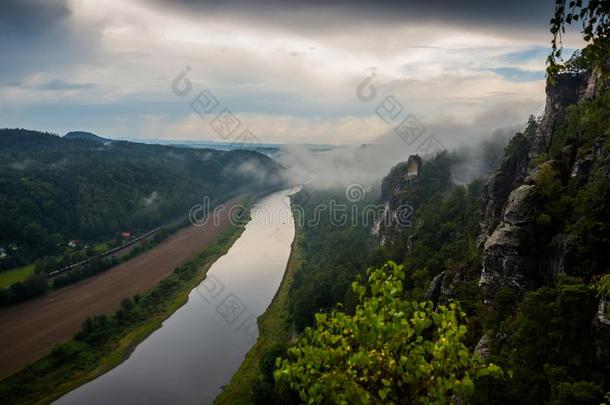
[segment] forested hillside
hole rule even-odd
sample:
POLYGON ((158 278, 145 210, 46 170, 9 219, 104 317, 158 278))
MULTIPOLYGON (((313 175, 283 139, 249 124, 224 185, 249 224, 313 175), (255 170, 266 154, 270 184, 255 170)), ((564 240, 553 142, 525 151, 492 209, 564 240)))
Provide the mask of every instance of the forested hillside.
POLYGON ((8 268, 28 263, 39 257, 60 254, 69 240, 88 242, 112 239, 123 231, 136 234, 179 218, 186 218, 190 207, 208 196, 213 204, 243 192, 259 190, 279 184, 281 167, 264 155, 248 151, 219 151, 203 149, 193 149, 115 141, 106 144, 92 140, 60 138, 56 135, 21 129, 1 129, 0 134, 0 246, 7 254, 0 262, 0 268, 8 268))
POLYGON ((302 252, 302 265, 296 273, 289 295, 290 307, 296 329, 300 332, 307 326, 313 325, 314 315, 318 311, 333 308, 338 303, 346 303, 353 299, 350 286, 356 276, 363 273, 372 260, 372 255, 375 248, 375 242, 370 233, 372 223, 364 224, 360 215, 352 223, 352 217, 342 225, 332 221, 332 215, 327 211, 317 211, 316 207, 327 206, 331 200, 349 207, 349 213, 355 207, 360 214, 366 204, 374 203, 378 196, 373 193, 361 201, 350 203, 347 199, 343 189, 320 191, 313 188, 305 188, 293 197, 294 203, 302 208, 303 218, 298 218, 302 223, 303 238, 300 248, 302 252))

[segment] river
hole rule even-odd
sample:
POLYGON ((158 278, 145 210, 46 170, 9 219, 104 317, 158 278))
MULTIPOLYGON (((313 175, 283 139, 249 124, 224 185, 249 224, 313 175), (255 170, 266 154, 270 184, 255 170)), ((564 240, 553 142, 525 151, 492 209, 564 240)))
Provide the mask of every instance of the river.
POLYGON ((58 399, 57 404, 165 404, 169 403, 188 404, 210 404, 220 392, 222 386, 228 383, 258 336, 256 320, 267 308, 279 286, 285 270, 294 236, 294 222, 290 209, 289 195, 297 190, 291 189, 271 194, 258 201, 252 209, 250 221, 242 234, 229 251, 211 266, 204 281, 190 293, 188 302, 168 318, 163 325, 140 344, 126 361, 107 373, 58 399))

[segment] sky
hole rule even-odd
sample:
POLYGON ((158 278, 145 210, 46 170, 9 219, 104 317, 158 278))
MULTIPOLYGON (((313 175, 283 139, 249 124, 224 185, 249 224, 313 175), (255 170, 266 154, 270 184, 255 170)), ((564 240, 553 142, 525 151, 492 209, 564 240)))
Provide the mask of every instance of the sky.
MULTIPOLYGON (((431 0, 423 1, 259 0, 255 1, 129 0, 0 0, 0 107, 0 127, 22 127, 62 134, 76 129, 118 139, 157 139, 230 141, 247 131, 262 142, 277 143, 366 144, 388 135, 404 117, 413 117, 429 132, 451 145, 492 134, 495 129, 517 127, 544 108, 545 58, 549 51, 548 21, 554 2, 538 0, 504 2, 431 0)), ((581 45, 566 38, 566 47, 581 45)))

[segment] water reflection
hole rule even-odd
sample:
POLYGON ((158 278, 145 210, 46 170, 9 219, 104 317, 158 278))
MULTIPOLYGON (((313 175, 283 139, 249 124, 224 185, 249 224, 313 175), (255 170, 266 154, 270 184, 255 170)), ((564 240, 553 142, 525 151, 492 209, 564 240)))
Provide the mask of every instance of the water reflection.
POLYGON ((60 404, 164 404, 168 403, 193 404, 211 403, 218 394, 222 385, 227 384, 258 335, 256 317, 262 314, 271 301, 280 283, 287 263, 294 234, 294 224, 292 216, 272 218, 267 212, 285 212, 290 203, 288 195, 297 190, 293 189, 272 194, 260 200, 252 211, 253 220, 247 225, 244 232, 227 253, 213 264, 208 273, 208 278, 189 294, 189 302, 166 320, 161 328, 139 345, 129 359, 108 373, 66 395, 56 402, 60 404))

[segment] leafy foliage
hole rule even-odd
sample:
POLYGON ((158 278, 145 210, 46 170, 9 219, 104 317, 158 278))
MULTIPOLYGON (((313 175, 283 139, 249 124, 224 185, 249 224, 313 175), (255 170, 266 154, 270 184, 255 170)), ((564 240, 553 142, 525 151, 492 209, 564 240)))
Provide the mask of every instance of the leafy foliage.
POLYGON ((538 403, 598 403, 602 398, 601 385, 607 385, 608 367, 596 360, 591 323, 597 307, 593 292, 578 279, 563 277, 556 288, 544 287, 526 294, 516 315, 506 320, 498 331, 506 338, 498 339, 494 358, 502 367, 512 371, 514 377, 502 387, 494 387, 497 396, 501 392, 502 402, 538 403), (586 396, 581 392, 584 387, 591 388, 586 396), (572 398, 573 402, 566 400, 572 398))
POLYGON ((596 292, 598 297, 606 300, 610 299, 610 273, 602 276, 597 280, 593 286, 596 292))
POLYGON ((555 9, 554 14, 550 21, 550 31, 552 35, 552 51, 547 60, 548 65, 547 72, 551 77, 562 71, 580 67, 575 60, 570 64, 563 64, 558 63, 562 56, 562 35, 565 31, 567 25, 581 23, 582 36, 587 45, 582 52, 582 58, 586 59, 595 67, 599 67, 607 71, 610 52, 610 0, 555 0, 555 9))
POLYGON ((410 301, 403 299, 404 268, 391 261, 380 269, 370 271, 367 285, 353 282, 353 290, 357 294, 359 303, 353 316, 337 310, 327 314, 316 314, 316 327, 306 329, 305 333, 289 351, 288 358, 277 360, 276 381, 288 380, 293 389, 297 390, 302 400, 308 403, 449 403, 455 396, 464 399, 473 393, 473 376, 491 375, 500 376, 502 371, 494 364, 484 365, 479 358, 472 356, 462 341, 467 329, 459 321, 463 314, 455 303, 433 309, 431 303, 410 301))

